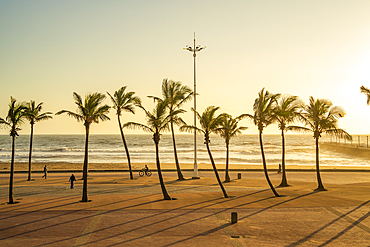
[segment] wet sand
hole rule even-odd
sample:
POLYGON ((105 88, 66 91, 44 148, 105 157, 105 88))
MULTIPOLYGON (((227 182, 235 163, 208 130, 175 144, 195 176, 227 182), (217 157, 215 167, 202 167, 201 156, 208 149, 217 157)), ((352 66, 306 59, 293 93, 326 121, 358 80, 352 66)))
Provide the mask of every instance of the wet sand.
MULTIPOLYGON (((49 171, 78 171, 83 169, 83 163, 51 162, 53 163, 32 163, 32 172, 42 172, 45 165, 46 165, 49 171)), ((109 170, 128 171, 128 167, 127 163, 88 163, 88 170, 109 170)), ((370 167, 362 167, 354 165, 352 166, 326 166, 320 165, 321 170, 352 170, 354 171, 359 170, 363 171, 366 170, 370 171, 370 167)), ((230 170, 258 170, 263 169, 262 165, 230 164, 230 170)), ((293 165, 289 164, 285 166, 287 170, 315 170, 315 165, 313 161, 313 164, 309 166, 307 165, 293 165)), ((28 171, 28 163, 15 163, 15 171, 28 171)), ((176 169, 175 163, 161 163, 161 168, 164 170, 172 170, 176 169)), ((0 163, 0 172, 5 172, 10 171, 10 163, 0 163)), ((192 170, 195 165, 188 163, 181 163, 180 165, 181 169, 188 170, 192 170)), ((143 168, 145 164, 141 163, 132 163, 132 170, 139 170, 143 168)), ((212 169, 211 164, 198 163, 198 169, 212 169)), ((267 166, 269 170, 274 171, 278 170, 278 164, 268 164, 267 166)), ((147 163, 148 167, 153 170, 156 170, 156 163, 147 163)), ((225 169, 225 164, 216 164, 217 168, 221 170, 225 169)))

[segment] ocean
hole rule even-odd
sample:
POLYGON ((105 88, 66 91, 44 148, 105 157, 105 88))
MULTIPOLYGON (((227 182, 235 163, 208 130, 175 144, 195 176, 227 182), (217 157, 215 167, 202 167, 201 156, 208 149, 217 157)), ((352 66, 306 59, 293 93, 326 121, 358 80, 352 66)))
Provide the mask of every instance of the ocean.
MULTIPOLYGON (((32 162, 46 163, 55 162, 83 163, 85 135, 34 135, 32 162)), ((97 135, 91 134, 89 144, 89 163, 127 163, 125 151, 120 135, 97 135)), ((315 140, 311 135, 286 134, 286 165, 294 165, 315 166, 315 140)), ((230 143, 230 164, 245 165, 261 165, 261 156, 258 135, 246 134, 232 139, 230 143)), ((125 134, 132 163, 155 163, 155 147, 151 134, 125 134)), ((320 166, 346 166, 369 167, 368 159, 320 149, 320 166)), ((265 153, 268 164, 272 165, 281 163, 281 135, 263 135, 265 153)), ((178 134, 176 138, 178 154, 180 163, 193 163, 194 156, 193 141, 194 135, 178 134)), ((226 149, 224 140, 216 135, 212 135, 210 146, 216 164, 225 164, 226 149)), ((172 140, 170 134, 162 134, 160 144, 160 159, 162 163, 174 163, 172 140)), ((16 162, 28 162, 29 144, 29 135, 21 135, 16 140, 16 149, 15 158, 16 162)), ((11 137, 7 135, 0 135, 0 162, 9 164, 11 157, 11 137)), ((198 134, 197 141, 197 151, 198 163, 210 164, 209 157, 202 136, 198 134)), ((327 141, 331 139, 327 137, 322 139, 327 141)))

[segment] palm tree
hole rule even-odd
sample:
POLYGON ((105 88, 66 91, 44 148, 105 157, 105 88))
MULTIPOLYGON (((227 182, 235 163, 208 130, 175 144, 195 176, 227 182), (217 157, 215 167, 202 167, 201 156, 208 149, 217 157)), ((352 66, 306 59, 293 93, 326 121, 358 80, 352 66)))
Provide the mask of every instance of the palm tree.
POLYGON ((162 95, 163 99, 157 97, 149 96, 156 100, 169 100, 168 106, 167 106, 169 110, 169 114, 172 116, 170 121, 170 125, 173 145, 175 162, 178 175, 178 180, 184 180, 179 164, 176 146, 174 130, 174 124, 179 125, 185 125, 184 121, 177 115, 173 115, 173 112, 178 109, 180 109, 183 104, 192 99, 193 92, 188 86, 180 84, 182 82, 177 82, 172 80, 164 79, 162 83, 162 95))
MULTIPOLYGON (((169 126, 171 118, 167 111, 169 100, 163 101, 158 101, 155 107, 152 112, 147 111, 143 106, 140 107, 144 110, 147 122, 147 125, 142 124, 133 122, 128 122, 122 127, 133 129, 141 129, 146 132, 153 133, 153 140, 155 144, 156 154, 156 162, 158 175, 160 184, 164 198, 164 200, 172 200, 168 193, 165 186, 163 179, 160 165, 159 152, 159 145, 161 133, 169 130, 169 126)), ((174 114, 178 114, 184 110, 177 110, 172 113, 174 114)))
POLYGON ((135 114, 135 106, 137 106, 141 104, 141 100, 138 96, 134 96, 135 92, 129 92, 125 93, 126 87, 127 86, 125 86, 114 92, 114 96, 113 96, 107 92, 111 99, 113 104, 113 108, 116 110, 116 114, 118 119, 118 123, 127 158, 130 174, 130 179, 133 179, 133 176, 131 164, 129 153, 126 141, 124 135, 122 125, 120 119, 121 114, 122 116, 122 111, 131 112, 129 113, 135 114))
POLYGON ((286 95, 281 98, 275 106, 273 110, 273 116, 275 121, 278 125, 278 127, 281 131, 282 143, 282 179, 281 183, 278 187, 285 187, 289 186, 286 176, 285 161, 285 138, 284 133, 286 130, 287 125, 293 123, 297 118, 299 113, 302 108, 302 105, 299 100, 297 96, 286 95))
POLYGON ((244 114, 247 117, 251 119, 258 128, 259 132, 259 136, 260 146, 262 157, 264 172, 267 181, 272 191, 276 197, 280 197, 280 196, 275 189, 270 180, 268 174, 263 145, 262 135, 264 128, 271 124, 274 120, 273 115, 273 110, 276 105, 276 101, 280 96, 280 94, 272 94, 263 88, 258 94, 258 96, 255 100, 253 107, 254 115, 244 114))
POLYGON ((76 113, 68 110, 62 110, 57 112, 56 115, 59 115, 65 113, 69 116, 76 119, 78 123, 79 122, 83 122, 85 129, 85 149, 83 171, 83 178, 84 182, 83 185, 83 189, 82 202, 88 202, 87 187, 88 158, 88 142, 89 138, 90 126, 93 123, 99 123, 99 120, 104 121, 111 119, 105 114, 108 114, 110 107, 107 105, 101 105, 106 96, 100 93, 90 93, 85 96, 85 100, 83 101, 80 95, 74 92, 73 97, 77 106, 77 110, 76 113))
POLYGON ((304 107, 304 111, 300 115, 300 119, 306 127, 296 126, 290 126, 289 129, 294 131, 313 132, 316 146, 316 169, 317 175, 318 187, 315 191, 325 191, 321 178, 320 172, 319 161, 319 139, 323 133, 324 134, 335 135, 341 138, 345 138, 351 141, 352 137, 344 130, 338 128, 338 119, 345 116, 345 110, 341 107, 337 106, 333 106, 332 101, 325 99, 314 99, 311 95, 309 99, 309 104, 304 107))
POLYGON ((361 93, 364 93, 367 97, 367 105, 369 105, 370 103, 370 89, 367 88, 363 86, 360 87, 361 93))
POLYGON ((214 161, 211 152, 209 145, 210 141, 210 134, 216 132, 220 125, 223 117, 223 114, 220 115, 216 117, 215 112, 221 107, 212 106, 208 106, 201 116, 197 111, 196 112, 193 108, 191 109, 195 112, 198 119, 200 123, 201 128, 199 128, 195 126, 188 125, 184 125, 180 127, 180 131, 189 131, 187 132, 197 131, 202 134, 204 135, 205 141, 204 143, 206 146, 211 162, 216 178, 220 186, 225 198, 229 198, 225 190, 221 181, 214 161))
POLYGON ((229 147, 230 139, 242 133, 242 130, 245 130, 249 128, 247 127, 242 127, 244 126, 238 127, 239 122, 242 118, 242 116, 236 117, 237 118, 232 118, 232 116, 228 114, 222 114, 222 117, 220 123, 220 127, 217 128, 216 132, 223 138, 224 138, 226 145, 226 162, 225 177, 225 181, 223 182, 229 182, 231 181, 229 175, 229 147))
POLYGON ((36 107, 35 102, 36 101, 31 100, 31 101, 26 103, 26 108, 25 113, 26 117, 29 122, 31 126, 30 141, 29 160, 28 181, 32 180, 31 179, 31 162, 32 152, 33 136, 34 124, 37 122, 47 120, 52 118, 52 116, 50 116, 51 112, 49 112, 41 113, 43 102, 39 103, 36 107))
POLYGON ((18 127, 24 122, 25 118, 25 110, 26 108, 24 103, 16 103, 16 99, 12 98, 11 96, 11 100, 6 118, 4 119, 0 117, 0 125, 6 125, 4 126, 10 129, 10 135, 12 138, 12 143, 11 166, 10 176, 9 189, 9 204, 14 204, 13 193, 14 166, 15 146, 15 140, 18 135, 18 131, 22 130, 18 127))

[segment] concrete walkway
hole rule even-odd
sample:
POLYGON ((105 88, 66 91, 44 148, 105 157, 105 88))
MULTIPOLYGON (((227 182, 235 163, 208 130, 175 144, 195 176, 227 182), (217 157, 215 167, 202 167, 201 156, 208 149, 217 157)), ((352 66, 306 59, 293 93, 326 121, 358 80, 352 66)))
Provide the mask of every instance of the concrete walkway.
MULTIPOLYGON (((8 176, 0 175, 0 246, 206 246, 370 246, 370 178, 368 173, 323 173, 322 177, 328 192, 314 192, 316 185, 314 173, 288 173, 288 180, 293 186, 276 189, 283 197, 274 197, 261 173, 243 173, 240 180, 236 179, 224 185, 230 198, 223 198, 222 193, 212 173, 206 173, 198 180, 177 181, 175 173, 164 173, 164 177, 169 194, 177 200, 163 201, 157 175, 129 180, 127 174, 90 174, 88 191, 91 202, 81 204, 82 180, 78 181, 74 189, 68 188, 68 176, 64 174, 50 174, 47 180, 35 177, 33 181, 25 181, 26 175, 16 175, 14 193, 16 204, 8 205, 8 176), (238 212, 238 222, 232 225, 229 218, 232 212, 238 212)), ((272 181, 277 186, 280 181, 280 174, 271 174, 272 181)), ((236 173, 232 173, 231 177, 236 178, 236 173)))

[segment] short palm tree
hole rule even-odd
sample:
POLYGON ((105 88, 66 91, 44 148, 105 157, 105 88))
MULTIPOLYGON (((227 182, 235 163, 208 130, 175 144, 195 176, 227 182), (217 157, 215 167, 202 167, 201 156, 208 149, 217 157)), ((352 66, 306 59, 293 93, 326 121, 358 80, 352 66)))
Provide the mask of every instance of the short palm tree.
POLYGON ((370 103, 370 89, 366 88, 368 87, 361 86, 360 89, 362 94, 363 92, 367 97, 367 105, 369 105, 370 103))
POLYGON ((273 110, 273 116, 275 121, 278 125, 278 127, 281 131, 282 143, 282 179, 281 183, 278 187, 285 187, 289 186, 286 175, 285 158, 285 138, 284 134, 286 130, 287 125, 293 123, 297 118, 301 109, 303 107, 297 96, 283 95, 275 106, 273 110))
POLYGON ((169 114, 172 116, 170 121, 170 125, 173 145, 175 162, 178 175, 178 180, 184 180, 179 163, 177 152, 175 139, 174 124, 179 126, 185 124, 183 120, 177 115, 173 115, 173 111, 180 109, 182 105, 192 99, 193 95, 193 91, 187 86, 180 83, 182 82, 177 82, 172 80, 164 79, 162 83, 162 95, 163 99, 157 98, 159 97, 155 97, 149 96, 157 100, 169 100, 168 106, 167 106, 169 110, 169 114))
POLYGON ((77 106, 77 110, 76 113, 68 110, 62 110, 57 112, 56 115, 59 115, 65 113, 69 116, 76 119, 79 122, 83 122, 85 129, 85 151, 84 155, 83 176, 84 183, 83 184, 83 189, 82 202, 88 202, 87 185, 88 159, 88 145, 90 129, 90 125, 93 123, 99 123, 99 120, 103 121, 110 120, 110 119, 107 115, 109 112, 110 107, 107 105, 101 105, 106 97, 104 94, 98 93, 90 93, 86 95, 84 101, 82 100, 81 96, 74 92, 73 97, 77 106))
POLYGON ((243 132, 241 131, 244 130, 248 129, 248 127, 238 126, 239 121, 243 118, 241 116, 234 118, 231 115, 227 114, 222 114, 221 120, 220 123, 220 127, 217 128, 216 132, 225 140, 226 148, 226 162, 225 177, 225 181, 223 182, 230 182, 229 169, 229 147, 230 139, 239 135, 243 132))
POLYGON ((43 104, 43 102, 39 103, 36 107, 35 101, 31 100, 31 101, 26 103, 26 108, 25 113, 26 117, 29 122, 31 126, 30 141, 29 160, 28 181, 32 180, 31 179, 31 162, 32 154, 33 136, 34 124, 38 122, 47 120, 52 118, 52 116, 49 116, 53 113, 49 112, 41 113, 43 104))
POLYGON ((8 111, 7 115, 5 119, 1 118, 0 119, 0 125, 5 125, 5 127, 10 129, 10 135, 12 138, 12 143, 11 166, 10 176, 9 189, 9 204, 14 204, 13 193, 14 166, 15 146, 15 140, 18 135, 18 131, 20 131, 20 125, 24 123, 25 119, 25 110, 26 108, 24 103, 16 103, 16 98, 15 100, 12 96, 11 98, 11 102, 10 102, 8 111))
POLYGON ((304 107, 304 111, 300 115, 300 119, 306 127, 296 126, 290 126, 289 129, 294 131, 313 132, 316 146, 316 167, 318 187, 315 191, 325 191, 321 178, 320 172, 319 161, 319 139, 321 136, 321 134, 326 134, 333 135, 350 140, 353 138, 348 134, 345 130, 338 128, 338 119, 345 116, 345 110, 341 107, 337 106, 333 106, 332 101, 325 99, 314 99, 311 95, 309 99, 309 104, 304 107))
POLYGON ((122 140, 124 145, 125 150, 128 162, 129 169, 130 175, 130 179, 133 179, 133 176, 131 164, 129 152, 123 131, 123 128, 121 123, 120 116, 121 116, 123 111, 129 112, 133 114, 135 114, 135 106, 137 106, 141 105, 141 100, 138 96, 134 96, 135 92, 129 92, 125 93, 126 87, 125 85, 124 87, 122 87, 117 91, 115 91, 113 96, 107 92, 111 99, 113 104, 113 108, 116 110, 116 114, 118 119, 118 123, 122 140))
POLYGON ((243 114, 247 117, 252 120, 254 124, 258 127, 259 132, 259 136, 260 146, 262 157, 264 172, 267 181, 272 191, 276 197, 280 197, 280 196, 275 189, 271 182, 269 178, 263 146, 263 142, 262 137, 264 128, 271 124, 274 120, 273 115, 273 110, 276 105, 276 101, 280 96, 280 94, 273 94, 269 92, 264 88, 258 93, 258 97, 255 100, 253 107, 254 115, 248 114, 243 114))
MULTIPOLYGON (((124 124, 123 128, 137 129, 141 129, 146 132, 153 133, 153 140, 155 144, 156 154, 156 162, 158 175, 161 188, 163 196, 164 196, 164 200, 172 200, 167 191, 164 183, 160 165, 159 150, 159 145, 161 133, 169 131, 169 126, 171 118, 171 115, 168 115, 168 107, 169 99, 164 101, 158 101, 155 107, 152 112, 148 111, 143 107, 141 106, 145 113, 147 125, 142 124, 133 122, 128 122, 124 124)), ((172 114, 178 114, 181 110, 177 110, 172 114)))
POLYGON ((223 114, 220 115, 216 117, 215 112, 221 107, 210 106, 206 108, 206 109, 201 115, 196 111, 193 109, 191 110, 195 111, 197 117, 200 123, 200 128, 199 128, 195 126, 188 125, 184 125, 180 127, 180 131, 184 131, 193 132, 194 130, 204 135, 205 141, 204 143, 206 146, 211 162, 216 178, 223 193, 225 198, 229 198, 228 197, 227 193, 220 179, 214 160, 212 156, 211 151, 209 146, 210 140, 210 134, 212 133, 216 133, 218 128, 219 128, 223 117, 223 114))

